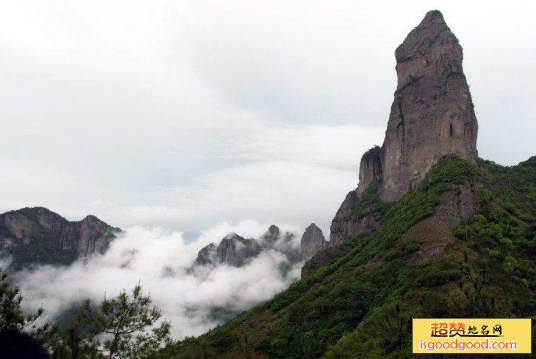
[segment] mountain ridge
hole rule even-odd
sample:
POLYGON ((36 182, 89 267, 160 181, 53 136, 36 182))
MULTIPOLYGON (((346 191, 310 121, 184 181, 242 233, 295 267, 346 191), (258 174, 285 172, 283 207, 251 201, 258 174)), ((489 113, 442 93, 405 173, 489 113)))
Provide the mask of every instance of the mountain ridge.
POLYGON ((474 164, 453 156, 447 156, 434 165, 414 191, 406 193, 398 202, 383 202, 371 188, 368 210, 374 211, 387 220, 377 231, 347 240, 320 253, 329 257, 327 261, 311 268, 303 278, 278 295, 201 336, 181 341, 163 351, 162 358, 243 358, 248 356, 257 358, 411 358, 411 317, 531 317, 536 309, 536 273, 530 264, 532 256, 536 255, 536 155, 516 166, 504 167, 480 159, 474 164), (456 204, 468 183, 474 190, 474 212, 467 222, 446 230, 440 217, 450 218, 448 202, 456 204))
POLYGON ((476 143, 478 132, 478 125, 467 80, 463 72, 463 50, 456 37, 447 25, 441 13, 435 9, 428 12, 418 26, 411 31, 395 51, 397 80, 397 85, 389 117, 383 145, 374 147, 362 155, 359 167, 359 183, 356 189, 349 193, 334 217, 330 231, 331 245, 337 245, 348 235, 356 236, 377 230, 379 223, 373 216, 367 216, 355 221, 349 214, 349 209, 355 206, 359 199, 370 186, 377 186, 380 198, 387 202, 400 199, 404 194, 414 189, 423 179, 432 166, 445 156, 453 154, 470 162, 475 162, 478 154, 476 143))
POLYGON ((79 221, 69 221, 60 215, 44 207, 27 207, 10 211, 0 214, 0 251, 13 259, 9 267, 15 270, 34 265, 46 264, 59 265, 67 265, 79 258, 84 258, 97 253, 103 254, 107 250, 110 242, 122 231, 118 228, 110 226, 93 215, 88 215, 79 221))
MULTIPOLYGON (((332 222, 329 245, 305 263, 301 279, 271 299, 197 338, 188 338, 169 346, 161 352, 161 358, 262 358, 389 359, 412 358, 411 318, 506 317, 533 317, 536 310, 536 209, 536 156, 508 168, 477 157, 476 144, 478 127, 468 86, 461 65, 463 50, 438 11, 430 11, 396 51, 398 83, 383 146, 375 147, 364 154, 360 163, 360 185, 347 195, 332 222)), ((536 346, 536 324, 533 320, 532 336, 533 350, 536 346)), ((479 355, 484 359, 501 356, 479 355)))
POLYGON ((281 230, 275 225, 271 225, 264 234, 257 238, 245 238, 233 232, 230 233, 223 237, 218 244, 213 242, 200 249, 193 266, 213 267, 222 264, 239 267, 247 264, 262 252, 266 250, 274 250, 284 255, 290 265, 296 264, 302 260, 307 260, 314 256, 317 252, 328 246, 327 242, 320 228, 312 222, 305 230, 299 242, 299 248, 293 245, 294 234, 289 232, 281 233, 281 230))

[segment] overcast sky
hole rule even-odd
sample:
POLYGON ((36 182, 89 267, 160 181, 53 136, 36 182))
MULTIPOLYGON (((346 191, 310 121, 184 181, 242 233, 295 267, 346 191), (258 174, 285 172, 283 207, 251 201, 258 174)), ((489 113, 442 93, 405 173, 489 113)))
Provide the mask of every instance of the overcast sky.
POLYGON ((0 211, 35 205, 45 206, 75 221, 91 212, 114 226, 149 225, 194 233, 222 222, 237 223, 246 219, 302 227, 314 220, 326 230, 343 197, 357 185, 357 165, 363 151, 382 142, 396 81, 394 50, 428 10, 438 8, 464 48, 464 68, 470 85, 480 127, 478 143, 480 156, 504 164, 514 164, 536 154, 536 102, 533 97, 536 83, 535 1, 442 1, 255 1, 153 0, 149 1, 3 0, 0 9, 0 211))

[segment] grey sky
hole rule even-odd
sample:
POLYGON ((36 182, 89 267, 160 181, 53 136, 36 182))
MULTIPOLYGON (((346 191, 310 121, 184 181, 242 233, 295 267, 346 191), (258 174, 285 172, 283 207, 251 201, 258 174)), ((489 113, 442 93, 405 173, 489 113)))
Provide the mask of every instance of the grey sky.
POLYGON ((535 154, 536 106, 533 95, 536 84, 535 2, 523 1, 406 1, 402 2, 350 1, 131 1, 6 0, 0 8, 0 151, 2 210, 42 204, 74 220, 92 212, 113 225, 156 225, 195 232, 223 222, 236 223, 247 219, 302 227, 314 220, 326 229, 340 202, 357 181, 357 165, 362 152, 374 144, 381 144, 395 87, 394 50, 429 9, 439 8, 464 48, 464 67, 472 92, 480 128, 478 145, 481 157, 512 165, 535 154))

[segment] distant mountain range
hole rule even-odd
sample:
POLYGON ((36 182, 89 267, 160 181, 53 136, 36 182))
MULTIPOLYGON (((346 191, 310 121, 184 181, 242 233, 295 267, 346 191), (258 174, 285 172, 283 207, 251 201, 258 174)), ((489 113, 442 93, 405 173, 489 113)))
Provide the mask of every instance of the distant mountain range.
POLYGON ((194 264, 196 266, 215 266, 222 264, 238 267, 245 265, 262 252, 266 250, 273 250, 282 253, 286 258, 289 264, 294 264, 302 260, 306 260, 310 258, 320 250, 326 247, 328 243, 325 239, 320 228, 313 223, 305 230, 300 241, 300 246, 296 247, 293 242, 294 235, 288 232, 282 233, 276 225, 271 225, 265 233, 258 239, 250 238, 246 239, 235 233, 230 233, 221 240, 218 245, 211 243, 200 250, 194 264))
POLYGON ((63 217, 43 207, 36 207, 32 208, 25 208, 0 214, 0 253, 11 258, 10 270, 17 270, 27 267, 44 264, 61 265, 68 265, 80 258, 87 257, 95 253, 103 253, 107 250, 110 243, 121 231, 120 229, 109 225, 94 216, 90 215, 79 221, 68 221, 63 217))
MULTIPOLYGON (((515 166, 506 167, 478 158, 476 145, 478 126, 471 95, 462 66, 462 48, 439 11, 430 11, 395 51, 398 84, 395 92, 383 145, 374 147, 362 155, 359 172, 359 185, 347 195, 332 221, 329 245, 315 252, 303 267, 301 279, 271 299, 197 338, 188 338, 168 346, 159 354, 159 358, 210 358, 233 359, 251 358, 292 359, 318 358, 331 359, 389 359, 412 358, 412 318, 533 318, 536 308, 536 156, 515 166)), ((533 352, 536 344, 536 323, 532 323, 533 352)))
MULTIPOLYGON (((68 265, 80 258, 86 258, 94 254, 105 254, 111 242, 122 230, 111 226, 91 214, 80 221, 69 221, 58 214, 43 207, 34 207, 10 211, 0 214, 0 254, 11 258, 10 270, 18 270, 32 266, 48 264, 53 265, 68 265)), ((288 232, 283 234, 276 225, 270 226, 266 233, 257 239, 250 238, 246 239, 235 233, 228 234, 218 244, 212 243, 200 250, 193 266, 215 267, 222 264, 239 267, 248 263, 265 250, 273 250, 281 253, 286 257, 288 265, 292 265, 300 261, 309 259, 321 249, 327 247, 327 243, 321 230, 313 223, 306 230, 301 239, 300 246, 296 247, 293 242, 294 235, 288 232)))

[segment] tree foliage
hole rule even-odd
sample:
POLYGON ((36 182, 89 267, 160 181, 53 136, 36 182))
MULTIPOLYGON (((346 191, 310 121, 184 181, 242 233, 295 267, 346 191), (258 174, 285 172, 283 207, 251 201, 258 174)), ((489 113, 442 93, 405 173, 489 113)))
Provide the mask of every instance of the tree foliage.
POLYGON ((358 238, 349 238, 339 246, 344 250, 332 251, 328 261, 278 295, 198 338, 181 341, 167 349, 168 358, 195 357, 244 358, 242 336, 248 336, 248 349, 253 348, 255 357, 280 358, 384 358, 388 359, 411 358, 411 317, 532 317, 536 310, 536 157, 514 167, 503 167, 481 159, 475 165, 450 155, 434 166, 416 189, 395 202, 382 203, 374 187, 362 195, 353 212, 357 218, 372 215, 383 224, 374 232, 358 238), (468 187, 471 191, 475 213, 468 223, 454 229, 453 234, 442 230, 433 217, 442 198, 454 195, 463 195, 468 187), (434 242, 439 244, 438 256, 425 255, 434 242))
POLYGON ((11 330, 22 331, 27 331, 40 338, 51 334, 48 325, 39 326, 39 318, 43 315, 43 310, 39 309, 34 313, 26 314, 21 307, 21 303, 23 298, 18 288, 9 282, 7 274, 0 271, 0 331, 7 331, 11 330))
POLYGON ((54 352, 57 359, 77 358, 99 359, 103 358, 112 359, 138 359, 150 357, 164 345, 170 343, 170 324, 165 321, 160 321, 161 314, 158 308, 152 305, 151 296, 143 295, 141 286, 137 285, 130 294, 124 291, 114 298, 106 298, 97 307, 87 300, 82 307, 76 320, 67 330, 65 334, 55 345, 54 352))
POLYGON ((97 307, 87 300, 80 309, 76 318, 67 328, 60 330, 57 326, 37 325, 43 313, 43 309, 31 314, 27 314, 22 310, 21 305, 23 298, 18 289, 9 282, 7 276, 0 272, 0 332, 7 331, 23 331, 33 336, 46 346, 52 354, 52 358, 57 359, 138 359, 154 357, 163 346, 170 343, 170 323, 161 320, 161 314, 158 308, 152 304, 150 296, 143 295, 141 286, 136 286, 130 294, 124 291, 114 298, 106 298, 97 307))

